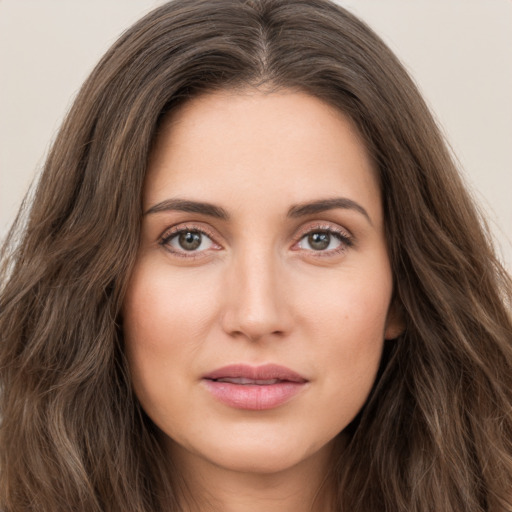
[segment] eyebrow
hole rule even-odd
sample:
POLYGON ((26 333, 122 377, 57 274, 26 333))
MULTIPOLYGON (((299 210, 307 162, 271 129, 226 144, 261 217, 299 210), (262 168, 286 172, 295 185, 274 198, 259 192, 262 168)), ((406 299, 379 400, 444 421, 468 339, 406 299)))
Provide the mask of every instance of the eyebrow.
POLYGON ((206 202, 200 202, 176 198, 177 199, 168 199, 158 203, 147 210, 144 215, 152 214, 167 211, 180 211, 192 213, 197 213, 228 221, 230 215, 222 208, 206 202))
POLYGON ((344 209, 353 210, 363 215, 369 223, 371 225, 373 225, 371 218, 365 208, 358 203, 348 198, 338 197, 337 198, 323 199, 306 203, 297 204, 291 207, 288 212, 288 217, 295 218, 314 214, 334 209, 344 209))
MULTIPOLYGON (((293 205, 288 211, 287 216, 291 218, 298 218, 323 212, 334 209, 344 209, 353 210, 361 214, 366 218, 370 225, 373 225, 370 217, 365 208, 358 203, 348 198, 340 197, 335 198, 323 199, 310 202, 293 205)), ((202 202, 177 198, 163 200, 150 208, 143 214, 145 215, 168 211, 180 211, 192 213, 197 213, 223 220, 229 220, 230 216, 225 209, 207 202, 202 202)))

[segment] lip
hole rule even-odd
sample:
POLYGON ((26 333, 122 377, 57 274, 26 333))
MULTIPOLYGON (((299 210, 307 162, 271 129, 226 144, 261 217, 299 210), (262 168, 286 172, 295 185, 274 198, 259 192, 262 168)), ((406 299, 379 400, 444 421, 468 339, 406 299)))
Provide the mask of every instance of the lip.
POLYGON ((260 366, 254 366, 243 364, 234 364, 217 369, 203 376, 202 381, 209 392, 221 402, 233 408, 258 411, 276 408, 286 403, 306 387, 308 380, 296 372, 286 367, 273 364, 268 364, 260 366))

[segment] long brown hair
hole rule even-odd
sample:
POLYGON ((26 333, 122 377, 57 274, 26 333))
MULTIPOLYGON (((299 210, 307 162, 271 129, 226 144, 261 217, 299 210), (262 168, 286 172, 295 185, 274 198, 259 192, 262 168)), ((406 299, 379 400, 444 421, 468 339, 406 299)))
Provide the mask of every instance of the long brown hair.
POLYGON ((141 192, 149 154, 161 119, 177 105, 198 94, 216 89, 264 86, 303 90, 339 108, 355 122, 379 170, 390 257, 395 281, 395 303, 404 317, 405 333, 390 343, 378 382, 350 431, 351 439, 333 472, 338 484, 337 510, 355 512, 512 511, 512 363, 511 282, 494 255, 486 229, 455 168, 439 130, 410 78, 392 53, 370 29, 351 14, 327 0, 175 0, 153 11, 121 36, 85 82, 51 150, 35 193, 25 199, 26 223, 21 214, 3 247, 0 306, 0 507, 4 512, 25 511, 149 512, 178 510, 176 479, 172 479, 154 427, 132 394, 119 317, 127 280, 136 257, 141 217, 141 192))

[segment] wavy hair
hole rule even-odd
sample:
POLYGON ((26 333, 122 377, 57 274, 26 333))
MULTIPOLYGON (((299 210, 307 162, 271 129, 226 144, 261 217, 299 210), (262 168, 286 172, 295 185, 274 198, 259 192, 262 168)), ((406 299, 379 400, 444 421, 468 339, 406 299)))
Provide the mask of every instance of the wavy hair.
POLYGON ((179 510, 180 478, 171 478, 154 426, 141 409, 131 389, 119 316, 128 279, 136 257, 141 219, 141 193, 149 154, 162 117, 188 98, 213 90, 264 86, 302 90, 329 103, 350 117, 359 130, 379 172, 390 258, 395 282, 395 302, 401 311, 407 329, 390 346, 373 392, 350 430, 350 441, 333 470, 338 488, 336 511, 383 512, 512 512, 512 364, 511 281, 495 256, 484 223, 464 187, 444 141, 416 87, 394 55, 366 24, 328 0, 176 0, 154 10, 123 34, 102 59, 80 90, 51 150, 35 192, 29 196, 2 249, 0 312, 0 509, 6 512, 150 512, 179 510))

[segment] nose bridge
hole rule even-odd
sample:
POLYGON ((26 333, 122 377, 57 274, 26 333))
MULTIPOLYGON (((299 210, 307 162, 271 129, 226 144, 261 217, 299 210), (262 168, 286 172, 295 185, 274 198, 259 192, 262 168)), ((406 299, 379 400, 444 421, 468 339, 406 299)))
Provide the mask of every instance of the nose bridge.
POLYGON ((236 252, 230 266, 226 294, 226 299, 224 321, 224 329, 232 335, 243 335, 252 340, 257 340, 269 335, 284 335, 288 330, 290 325, 288 320, 287 305, 284 301, 283 278, 277 255, 271 246, 266 244, 251 244, 236 252))

